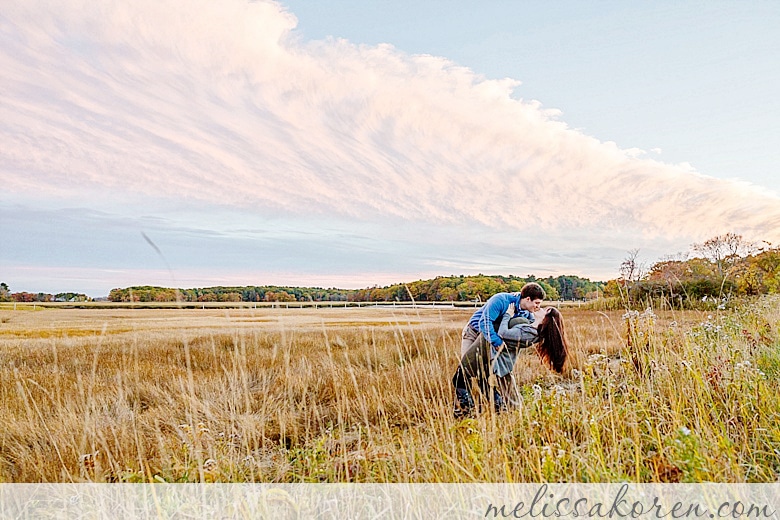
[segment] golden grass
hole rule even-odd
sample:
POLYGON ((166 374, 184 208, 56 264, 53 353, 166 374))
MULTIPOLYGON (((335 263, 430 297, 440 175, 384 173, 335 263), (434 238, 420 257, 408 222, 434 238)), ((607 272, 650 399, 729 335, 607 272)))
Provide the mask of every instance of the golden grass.
POLYGON ((765 299, 739 312, 675 312, 628 314, 568 308, 564 310, 572 352, 570 368, 560 377, 541 367, 535 354, 522 355, 515 370, 524 404, 519 409, 457 421, 452 418, 451 375, 457 364, 461 328, 474 309, 113 309, 49 309, 38 312, 0 312, 0 482, 162 481, 337 482, 698 481, 774 481, 780 468, 780 402, 776 377, 780 375, 779 308, 777 300, 765 299))

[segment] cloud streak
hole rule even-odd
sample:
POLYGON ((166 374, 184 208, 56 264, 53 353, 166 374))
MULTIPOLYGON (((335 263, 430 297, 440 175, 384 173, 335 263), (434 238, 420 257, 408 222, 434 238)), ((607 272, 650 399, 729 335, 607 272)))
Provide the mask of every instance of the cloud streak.
POLYGON ((571 230, 611 232, 696 241, 720 232, 737 231, 754 238, 780 240, 780 198, 751 185, 704 176, 683 165, 671 165, 644 158, 640 150, 623 150, 567 127, 558 112, 514 97, 519 81, 488 80, 441 57, 405 55, 389 45, 361 46, 342 40, 302 41, 295 32, 296 18, 276 2, 231 0, 218 3, 203 1, 74 2, 54 3, 30 1, 5 9, 0 16, 0 176, 6 198, 64 206, 127 205, 129 200, 170 200, 188 207, 230 206, 261 216, 286 216, 315 220, 328 216, 348 221, 421 223, 450 230, 473 226, 539 237, 571 230))

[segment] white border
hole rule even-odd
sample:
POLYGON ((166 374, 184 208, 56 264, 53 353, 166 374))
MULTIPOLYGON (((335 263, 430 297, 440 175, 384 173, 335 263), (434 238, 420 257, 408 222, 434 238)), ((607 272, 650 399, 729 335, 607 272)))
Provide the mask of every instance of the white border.
POLYGON ((300 518, 312 519, 435 518, 523 518, 527 519, 606 518, 672 519, 681 518, 710 520, 722 518, 778 519, 780 508, 780 484, 385 484, 7 484, 0 484, 0 519, 77 518, 149 519, 190 518, 228 519, 277 519, 300 518))

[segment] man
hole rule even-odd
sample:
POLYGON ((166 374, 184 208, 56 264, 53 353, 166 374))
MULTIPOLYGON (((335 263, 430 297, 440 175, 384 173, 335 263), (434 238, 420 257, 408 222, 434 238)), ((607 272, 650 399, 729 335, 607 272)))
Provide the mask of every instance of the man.
MULTIPOLYGON (((539 312, 545 293, 540 285, 532 282, 524 285, 519 293, 498 293, 490 297, 484 305, 474 313, 462 332, 461 358, 469 351, 474 343, 484 338, 484 342, 490 345, 490 360, 494 359, 504 346, 504 341, 497 333, 505 313, 513 309, 513 318, 520 317, 525 318, 530 324, 535 321, 535 313, 539 312)), ((463 366, 459 366, 453 380, 456 391, 457 402, 455 413, 456 417, 470 414, 474 405, 463 370, 463 366)), ((503 399, 495 386, 493 393, 494 405, 497 411, 504 408, 503 399)))
POLYGON ((462 332, 461 356, 465 354, 468 349, 481 333, 495 348, 500 348, 503 342, 497 333, 502 317, 509 311, 510 307, 514 306, 514 313, 512 317, 523 317, 534 323, 534 313, 538 311, 545 296, 545 292, 539 284, 531 282, 524 285, 519 293, 508 293, 504 292, 495 294, 488 299, 484 306, 477 310, 472 316, 462 332))

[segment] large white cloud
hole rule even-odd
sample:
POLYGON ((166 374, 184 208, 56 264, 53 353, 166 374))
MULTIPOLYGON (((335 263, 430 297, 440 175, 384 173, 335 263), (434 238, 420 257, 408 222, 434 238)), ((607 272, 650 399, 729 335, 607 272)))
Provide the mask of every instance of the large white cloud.
POLYGON ((302 42, 295 33, 296 18, 277 3, 258 1, 118 1, 50 3, 31 0, 3 9, 0 26, 0 180, 7 195, 89 205, 92 200, 120 200, 130 194, 237 206, 268 215, 338 215, 353 219, 377 220, 385 217, 445 225, 484 225, 526 232, 530 227, 514 210, 521 205, 544 234, 571 228, 631 231, 696 240, 729 230, 772 240, 780 239, 780 199, 746 184, 703 176, 686 167, 639 158, 636 150, 620 150, 567 127, 558 113, 511 97, 518 82, 487 80, 441 57, 405 55, 388 45, 363 46, 340 40, 302 42))

